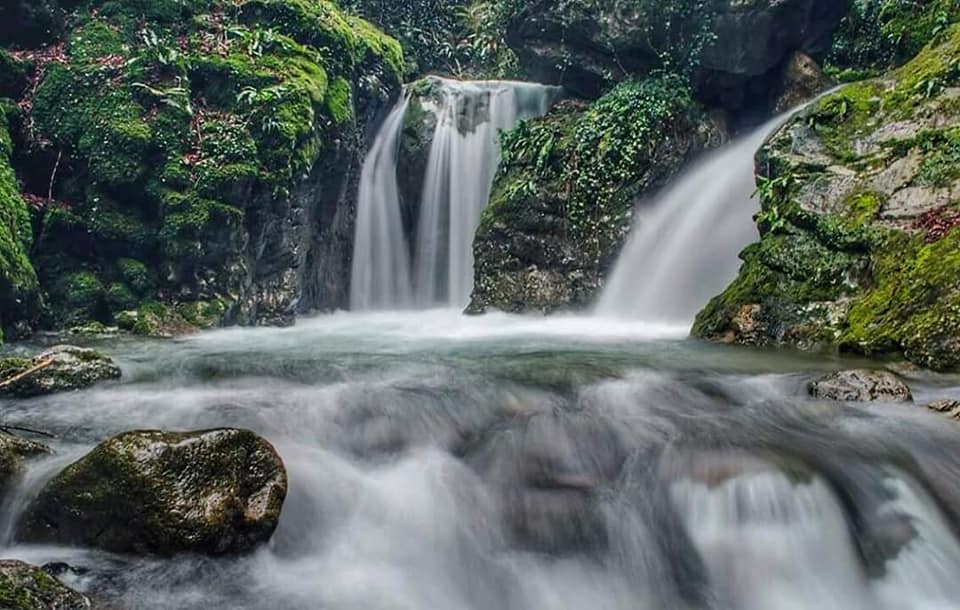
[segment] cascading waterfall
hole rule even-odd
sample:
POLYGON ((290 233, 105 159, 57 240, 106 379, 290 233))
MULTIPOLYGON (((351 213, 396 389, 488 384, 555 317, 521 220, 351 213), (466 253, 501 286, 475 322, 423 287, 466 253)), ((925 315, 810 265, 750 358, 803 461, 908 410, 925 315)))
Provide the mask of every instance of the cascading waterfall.
POLYGON ((502 81, 459 81, 430 78, 439 93, 437 104, 424 104, 424 109, 434 114, 436 120, 414 235, 404 235, 397 176, 400 139, 409 103, 409 90, 386 120, 365 162, 360 185, 351 285, 351 309, 356 310, 466 306, 473 284, 472 240, 487 202, 499 162, 499 131, 515 127, 520 120, 545 114, 560 93, 558 88, 529 83, 502 81))
POLYGON ((751 197, 755 189, 755 154, 765 140, 787 119, 787 115, 773 119, 747 136, 710 156, 680 178, 638 216, 635 227, 615 267, 596 309, 597 315, 629 317, 651 321, 688 324, 703 305, 720 292, 735 278, 740 264, 737 254, 757 237, 753 216, 759 209, 759 203, 751 197))

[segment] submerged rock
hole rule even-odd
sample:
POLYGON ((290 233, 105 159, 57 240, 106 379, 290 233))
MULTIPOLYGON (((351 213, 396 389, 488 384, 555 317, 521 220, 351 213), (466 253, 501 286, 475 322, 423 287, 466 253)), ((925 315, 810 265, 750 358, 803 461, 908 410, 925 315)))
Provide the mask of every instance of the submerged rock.
POLYGON ((928 409, 948 416, 954 419, 960 420, 960 400, 945 399, 931 402, 927 406, 928 409))
POLYGON ((858 402, 882 401, 893 402, 906 402, 912 400, 912 395, 909 387, 894 374, 883 371, 859 370, 850 370, 832 373, 813 381, 808 388, 812 397, 839 401, 858 402))
POLYGON ((0 385, 0 396, 5 394, 17 397, 28 397, 82 389, 103 381, 118 379, 121 375, 121 370, 109 357, 95 350, 65 345, 51 348, 31 359, 15 358, 0 360, 0 385))
POLYGON ((0 562, 0 608, 7 610, 78 610, 91 608, 91 602, 86 597, 64 585, 42 569, 19 561, 7 560, 0 562))
POLYGON ((268 540, 276 528, 287 489, 287 474, 278 453, 266 440, 247 430, 221 429, 198 432, 133 431, 110 439, 53 478, 30 505, 18 527, 18 538, 25 541, 91 546, 115 552, 166 555, 187 552, 217 555, 247 551, 268 540))
POLYGON ((40 443, 20 438, 4 433, 0 433, 0 496, 4 493, 15 478, 21 474, 26 462, 30 458, 45 454, 50 452, 49 447, 40 443))

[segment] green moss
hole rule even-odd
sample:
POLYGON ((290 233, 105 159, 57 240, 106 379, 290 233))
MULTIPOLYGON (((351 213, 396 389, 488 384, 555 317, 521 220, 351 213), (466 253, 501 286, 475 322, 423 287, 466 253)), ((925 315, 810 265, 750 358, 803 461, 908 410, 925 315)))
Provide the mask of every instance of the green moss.
POLYGON ((350 83, 346 80, 342 78, 337 78, 331 85, 328 92, 326 100, 326 109, 332 119, 337 123, 343 123, 348 121, 353 118, 352 92, 350 83))
POLYGON ((133 293, 141 297, 147 296, 156 290, 156 281, 153 275, 144 263, 140 261, 128 258, 122 258, 117 261, 117 267, 120 277, 125 285, 129 286, 133 293))
POLYGON ((29 315, 38 286, 36 274, 28 255, 33 240, 30 214, 27 205, 21 195, 18 182, 10 163, 10 155, 12 151, 12 142, 9 136, 5 114, 0 109, 0 329, 5 324, 29 315))
POLYGON ((7 97, 15 99, 19 99, 21 95, 27 88, 32 67, 29 62, 21 61, 17 59, 4 49, 0 48, 0 98, 7 97))
POLYGON ((873 284, 851 306, 842 342, 846 347, 869 354, 897 351, 903 352, 914 361, 932 368, 945 369, 960 366, 960 290, 955 281, 960 275, 960 231, 956 229, 940 240, 925 245, 921 237, 890 231, 876 250, 872 266, 873 284))
POLYGON ((138 299, 126 284, 115 282, 109 286, 106 295, 106 299, 111 311, 120 311, 127 310, 136 306, 138 299))

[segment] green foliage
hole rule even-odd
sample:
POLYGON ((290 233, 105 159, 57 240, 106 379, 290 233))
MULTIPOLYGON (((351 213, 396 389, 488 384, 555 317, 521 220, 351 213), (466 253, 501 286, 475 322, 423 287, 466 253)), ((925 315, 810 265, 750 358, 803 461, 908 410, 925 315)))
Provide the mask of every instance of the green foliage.
MULTIPOLYGON (((244 207, 274 200, 279 208, 326 152, 356 139, 356 101, 382 98, 398 86, 405 65, 400 44, 363 20, 345 13, 329 0, 82 0, 69 21, 63 60, 47 63, 25 122, 35 140, 52 148, 63 161, 51 182, 55 203, 43 213, 37 250, 55 319, 101 316, 107 304, 114 312, 156 295, 159 290, 209 277, 198 291, 207 297, 240 292, 239 277, 223 270, 237 268, 247 243, 244 207), (70 288, 95 269, 102 294, 97 307, 78 306, 70 288), (170 270, 162 280, 145 272, 157 268, 170 270)), ((18 202, 30 236, 29 216, 18 194, 18 202)), ((0 276, 5 251, 0 227, 0 276)), ((0 54, 0 67, 12 58, 0 54)))
POLYGON ((842 81, 852 81, 876 74, 911 59, 925 46, 935 38, 945 33, 952 23, 960 22, 960 4, 953 0, 853 0, 851 11, 842 23, 826 62, 827 71, 842 81))

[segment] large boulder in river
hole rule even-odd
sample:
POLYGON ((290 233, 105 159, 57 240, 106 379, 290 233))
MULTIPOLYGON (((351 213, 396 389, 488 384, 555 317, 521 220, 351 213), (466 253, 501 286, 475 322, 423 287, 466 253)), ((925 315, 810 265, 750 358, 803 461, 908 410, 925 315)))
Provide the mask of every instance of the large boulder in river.
POLYGON ((10 485, 22 472, 28 459, 49 453, 50 449, 43 444, 20 438, 0 432, 0 495, 4 494, 10 485))
POLYGON ((92 546, 115 552, 167 555, 185 552, 219 555, 243 552, 269 540, 277 525, 287 489, 287 475, 279 455, 268 442, 250 431, 230 429, 195 432, 133 431, 106 441, 51 480, 30 505, 18 527, 18 538, 24 541, 92 546))
POLYGON ((0 608, 7 610, 82 610, 91 608, 91 602, 86 597, 62 584, 55 578, 40 568, 19 561, 5 560, 0 562, 0 608))
POLYGON ((852 84, 824 97, 789 122, 768 141, 758 155, 760 213, 756 217, 761 240, 742 251, 743 266, 736 280, 698 315, 693 331, 696 336, 732 343, 759 345, 788 345, 806 348, 832 347, 867 355, 902 355, 915 364, 939 370, 960 368, 960 212, 956 209, 960 196, 960 68, 960 23, 946 29, 914 60, 878 79, 852 84))
POLYGON ((903 402, 912 400, 912 395, 909 387, 894 374, 884 371, 858 370, 847 370, 829 374, 812 382, 808 388, 811 395, 818 398, 840 401, 854 402, 886 401, 903 402))
POLYGON ((5 394, 17 397, 28 397, 86 388, 100 382, 120 378, 121 370, 108 356, 91 349, 62 345, 46 350, 32 359, 14 358, 0 360, 0 396, 5 394))
POLYGON ((831 35, 847 11, 850 0, 707 0, 701 3, 690 0, 663 2, 608 0, 588 3, 557 0, 528 0, 509 22, 507 41, 517 54, 522 65, 534 79, 563 85, 579 95, 595 97, 609 79, 620 80, 632 75, 644 75, 662 66, 665 55, 669 54, 672 65, 697 62, 693 57, 703 47, 701 60, 701 95, 712 104, 735 108, 744 104, 750 80, 759 81, 772 72, 794 51, 817 52, 829 47, 831 35))

